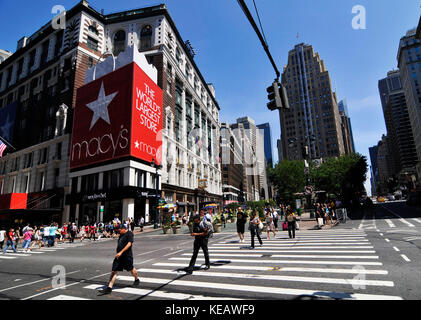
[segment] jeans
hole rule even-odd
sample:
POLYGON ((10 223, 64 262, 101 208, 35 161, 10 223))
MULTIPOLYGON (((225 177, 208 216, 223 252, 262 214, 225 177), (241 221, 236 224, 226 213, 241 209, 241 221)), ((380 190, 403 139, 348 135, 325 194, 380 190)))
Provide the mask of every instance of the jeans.
POLYGON ((251 247, 254 248, 255 246, 254 242, 254 238, 256 235, 259 242, 261 246, 263 243, 260 236, 260 233, 257 227, 252 227, 250 231, 251 231, 251 247))
POLYGON ((193 270, 200 248, 202 248, 204 254, 205 260, 205 264, 210 267, 210 262, 208 250, 208 238, 201 237, 197 237, 194 242, 194 248, 193 255, 192 257, 189 265, 189 269, 193 270))
POLYGON ((8 248, 9 248, 10 245, 15 253, 17 252, 17 251, 13 242, 13 241, 8 240, 6 244, 6 246, 3 251, 3 253, 6 253, 8 248))
POLYGON ((22 248, 24 249, 28 249, 30 245, 31 241, 32 240, 24 240, 23 243, 22 248))
POLYGON ((289 238, 295 238, 295 232, 296 226, 295 221, 291 221, 293 222, 288 222, 288 228, 289 238))

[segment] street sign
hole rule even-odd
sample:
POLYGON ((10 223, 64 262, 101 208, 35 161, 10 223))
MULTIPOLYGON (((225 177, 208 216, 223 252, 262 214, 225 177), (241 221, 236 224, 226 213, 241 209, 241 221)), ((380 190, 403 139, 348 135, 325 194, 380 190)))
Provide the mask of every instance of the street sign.
POLYGON ((313 186, 306 186, 305 189, 305 194, 309 195, 313 193, 314 189, 313 186))

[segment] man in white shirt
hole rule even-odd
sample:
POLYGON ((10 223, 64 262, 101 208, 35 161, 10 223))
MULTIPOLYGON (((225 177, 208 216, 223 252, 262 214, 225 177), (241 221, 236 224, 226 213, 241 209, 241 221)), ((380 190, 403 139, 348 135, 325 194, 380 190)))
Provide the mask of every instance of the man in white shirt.
POLYGON ((49 231, 50 227, 46 225, 44 226, 43 239, 44 246, 48 240, 50 236, 50 232, 49 231))
POLYGON ((5 239, 6 230, 4 230, 3 225, 0 229, 0 250, 3 250, 3 247, 5 239))

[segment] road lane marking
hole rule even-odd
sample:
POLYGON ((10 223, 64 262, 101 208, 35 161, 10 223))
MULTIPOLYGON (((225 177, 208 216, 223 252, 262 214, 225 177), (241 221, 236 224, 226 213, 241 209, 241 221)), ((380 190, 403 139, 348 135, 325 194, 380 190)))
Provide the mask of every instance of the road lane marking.
MULTIPOLYGON (((148 296, 153 297, 170 299, 179 300, 242 300, 238 299, 229 297, 214 297, 198 295, 179 293, 175 293, 160 291, 150 290, 135 288, 114 288, 113 291, 114 292, 137 295, 140 296, 148 296)), ((96 285, 91 285, 84 287, 84 289, 93 290, 97 290, 103 286, 96 285)))
POLYGON ((421 220, 419 219, 412 219, 415 221, 421 224, 421 220))
MULTIPOLYGON (((260 260, 242 259, 231 259, 227 260, 221 260, 223 261, 241 263, 253 263, 262 264, 260 263, 281 264, 283 263, 288 264, 313 264, 318 265, 316 264, 327 265, 366 265, 379 266, 384 264, 381 262, 377 262, 355 261, 325 261, 295 260, 264 260, 258 259, 260 260)), ((190 261, 190 258, 174 257, 169 259, 170 260, 190 261)), ((205 261, 201 258, 198 258, 198 260, 205 261)), ((217 264, 219 260, 213 262, 217 264)))
POLYGON ((73 296, 65 295, 61 295, 57 296, 46 300, 62 300, 66 301, 79 300, 92 300, 90 299, 77 297, 73 296))
POLYGON ((148 278, 141 278, 141 282, 174 286, 181 286, 201 288, 235 291, 250 293, 250 292, 259 293, 263 293, 273 295, 286 295, 299 296, 308 295, 322 297, 328 297, 338 299, 374 300, 404 300, 398 296, 379 295, 371 294, 347 293, 326 291, 300 289, 283 288, 264 286, 266 287, 259 286, 241 285, 222 283, 213 283, 207 282, 205 283, 197 281, 175 280, 148 278))
MULTIPOLYGON (((327 268, 315 268, 293 267, 280 267, 277 271, 282 272, 299 272, 322 273, 327 273, 332 274, 336 273, 351 274, 360 274, 383 275, 387 275, 389 271, 385 270, 377 270, 363 269, 359 270, 355 269, 349 269, 327 268)), ((211 269, 220 269, 237 270, 241 270, 252 271, 250 270, 259 271, 268 271, 268 267, 254 266, 243 266, 221 265, 211 265, 211 269)), ((185 264, 177 263, 155 263, 154 266, 175 267, 185 267, 185 264)))
MULTIPOLYGON (((337 255, 293 255, 275 254, 271 254, 271 257, 276 258, 312 258, 319 259, 317 258, 338 259, 379 259, 379 256, 371 256, 337 255)), ((262 257, 262 254, 256 254, 250 253, 252 254, 240 253, 236 254, 230 253, 211 253, 213 252, 209 253, 213 256, 222 256, 243 257, 241 256, 248 257, 262 257)), ((184 256, 191 256, 191 253, 185 253, 181 255, 184 256)), ((203 256, 203 253, 200 253, 199 256, 203 256)))
POLYGON ((402 254, 401 255, 401 256, 405 261, 410 262, 411 261, 406 255, 402 254))
POLYGON ((400 252, 400 250, 396 247, 394 245, 393 249, 398 252, 400 252))
MULTIPOLYGON (((389 287, 394 287, 393 281, 371 280, 363 280, 335 278, 309 277, 292 276, 272 275, 261 274, 263 275, 236 273, 209 272, 195 272, 193 276, 228 278, 266 280, 292 282, 298 282, 321 283, 329 284, 354 285, 380 286, 389 287)), ((159 269, 149 269, 144 268, 136 270, 140 273, 154 273, 167 274, 180 275, 178 271, 159 269)), ((126 276, 118 276, 116 280, 132 281, 134 277, 126 276)), ((183 275, 186 272, 182 272, 183 275)))
MULTIPOLYGON (((376 253, 376 251, 374 250, 297 250, 287 249, 269 250, 265 250, 253 249, 254 254, 255 253, 259 252, 272 253, 287 253, 285 252, 292 253, 368 253, 366 254, 372 253, 376 253)), ((212 253, 225 252, 237 253, 239 252, 238 248, 237 250, 223 249, 214 249, 213 247, 211 251, 210 249, 211 255, 212 253)))
MULTIPOLYGON (((277 246, 263 246, 258 248, 261 250, 284 249, 312 249, 315 247, 313 246, 291 246, 287 247, 277 246)), ((365 246, 359 245, 361 246, 328 246, 325 248, 330 249, 372 249, 375 247, 371 246, 365 246)), ((229 247, 232 249, 244 250, 245 249, 250 249, 250 247, 248 246, 239 246, 235 247, 229 247)), ((219 246, 212 246, 208 249, 227 249, 227 247, 219 246)), ((321 249, 320 246, 319 249, 321 249)))
MULTIPOLYGON (((335 245, 344 245, 347 243, 326 242, 317 242, 305 243, 297 242, 294 242, 290 243, 269 243, 269 247, 271 246, 276 247, 307 246, 330 246, 333 248, 337 246, 335 245)), ((222 244, 216 245, 219 247, 232 247, 239 246, 239 244, 237 243, 234 243, 230 244, 222 244)), ((367 239, 367 242, 363 242, 351 243, 349 244, 355 246, 360 245, 365 245, 370 244, 367 239)), ((268 242, 264 241, 263 244, 267 243, 268 242)))
MULTIPOLYGON (((12 287, 3 289, 0 290, 0 292, 3 292, 15 289, 21 287, 27 286, 41 282, 46 281, 53 279, 53 277, 45 279, 44 279, 31 282, 27 283, 12 287)), ((82 271, 80 270, 76 270, 78 271, 67 272, 66 275, 72 274, 82 271)))
POLYGON ((167 254, 162 257, 164 257, 175 254, 181 252, 185 251, 183 250, 177 250, 179 251, 172 252, 167 254))
POLYGON ((390 209, 386 207, 382 206, 385 209, 391 213, 395 216, 399 218, 399 222, 400 221, 405 224, 406 224, 410 227, 414 227, 416 226, 412 224, 401 217, 401 216, 390 209))
POLYGON ((385 238, 385 241, 389 243, 391 241, 389 239, 385 238))
POLYGON ((3 255, 5 254, 0 254, 0 259, 16 259, 16 257, 9 256, 3 255))
POLYGON ((389 219, 385 219, 386 223, 390 226, 389 227, 393 228, 396 227, 394 223, 389 219))

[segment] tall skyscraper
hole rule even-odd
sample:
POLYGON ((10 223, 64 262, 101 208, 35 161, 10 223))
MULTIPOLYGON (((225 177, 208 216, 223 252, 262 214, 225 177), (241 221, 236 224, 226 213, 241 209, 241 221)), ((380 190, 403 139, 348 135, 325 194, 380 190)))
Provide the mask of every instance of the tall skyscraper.
POLYGON ((267 165, 271 167, 273 167, 273 162, 272 145, 272 141, 270 125, 269 123, 265 123, 257 126, 258 129, 263 130, 264 138, 264 151, 267 165))
POLYGON ((348 150, 347 153, 355 153, 355 144, 353 136, 352 126, 351 123, 351 119, 349 115, 347 102, 345 98, 338 103, 339 114, 340 112, 342 123, 342 129, 344 137, 343 136, 344 142, 344 146, 346 150, 348 146, 348 150))
POLYGON ((390 140, 392 168, 391 169, 391 174, 404 178, 407 174, 416 174, 416 166, 418 159, 415 146, 405 95, 402 87, 400 71, 398 70, 388 72, 387 77, 379 81, 379 90, 387 131, 387 135, 390 140))
POLYGON ((398 68, 400 69, 402 86, 405 94, 406 102, 414 140, 418 159, 416 167, 418 178, 421 177, 421 94, 421 41, 416 36, 416 28, 408 31, 406 35, 402 37, 400 41, 397 59, 398 59, 398 68))
POLYGON ((284 71, 282 75, 282 84, 286 87, 291 108, 281 113, 281 126, 283 155, 285 159, 303 159, 303 150, 308 146, 308 158, 315 159, 339 156, 345 153, 340 117, 336 95, 332 90, 330 75, 318 53, 315 53, 311 45, 299 44, 289 52, 288 65, 284 67, 284 71))
POLYGON ((371 187, 372 195, 377 195, 377 184, 379 179, 378 174, 379 176, 377 160, 378 150, 378 145, 377 145, 370 148, 369 147, 369 151, 371 163, 370 170, 371 168, 371 187))

